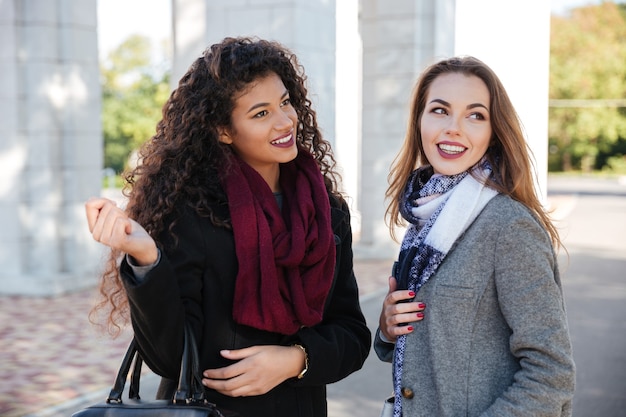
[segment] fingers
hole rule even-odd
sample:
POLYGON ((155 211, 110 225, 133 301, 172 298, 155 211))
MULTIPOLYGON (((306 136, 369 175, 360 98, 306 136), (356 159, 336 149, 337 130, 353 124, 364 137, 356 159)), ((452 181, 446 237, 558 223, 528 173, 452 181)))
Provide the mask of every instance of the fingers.
MULTIPOLYGON (((236 377, 242 374, 245 370, 241 364, 241 362, 237 362, 231 365, 221 368, 204 370, 203 376, 210 379, 224 380, 236 377)), ((254 353, 253 348, 246 348, 248 349, 230 350, 225 350, 219 351, 222 357, 235 361, 239 361, 249 356, 254 353)))
POLYGON ((91 198, 85 204, 85 208, 90 232, 95 240, 114 249, 129 254, 140 265, 151 265, 158 259, 158 250, 155 241, 140 224, 129 218, 127 213, 116 205, 114 201, 104 198, 91 198))
POLYGON ((224 350, 220 351, 221 356, 228 359, 234 360, 238 360, 243 359, 252 355, 258 351, 255 347, 246 348, 235 350, 224 350))
POLYGON ((224 379, 203 377, 202 381, 203 385, 220 393, 232 397, 239 397, 253 395, 253 390, 245 381, 245 379, 241 374, 232 378, 224 379))
POLYGON ((242 374, 243 370, 238 361, 237 363, 225 367, 214 369, 208 369, 203 372, 203 377, 209 380, 228 380, 236 377, 242 374))
POLYGON ((104 206, 108 204, 112 204, 115 205, 114 201, 104 198, 91 197, 85 204, 85 208, 88 225, 90 232, 93 232, 96 223, 99 215, 104 206))
POLYGON ((237 350, 225 350, 219 353, 224 357, 238 361, 233 364, 219 369, 208 369, 203 372, 202 382, 204 386, 217 391, 225 395, 236 397, 241 396, 260 395, 266 393, 293 375, 291 361, 287 355, 289 353, 293 354, 292 358, 299 359, 300 351, 294 352, 294 348, 289 346, 254 346, 249 348, 237 350), (285 366, 275 366, 279 363, 285 366))
POLYGON ((104 198, 91 198, 85 204, 86 213, 89 229, 93 238, 97 241, 113 248, 119 249, 123 244, 132 227, 131 222, 127 215, 122 209, 118 208, 114 201, 104 198))
POLYGON ((396 291, 397 285, 396 279, 390 276, 389 283, 389 289, 390 291, 384 299, 383 306, 379 320, 379 327, 385 338, 392 341, 401 335, 407 334, 413 332, 415 323, 424 320, 424 311, 426 306, 423 302, 417 301, 412 301, 416 295, 414 291, 404 290, 396 291))
POLYGON ((420 302, 413 302, 409 303, 401 303, 395 304, 382 311, 379 326, 384 335, 390 340, 395 340, 398 336, 410 333, 414 330, 414 325, 424 319, 424 314, 425 304, 420 302))
POLYGON ((91 231, 95 240, 111 247, 119 247, 125 240, 131 229, 131 225, 130 220, 124 211, 120 209, 112 202, 108 202, 103 204, 99 210, 91 231))

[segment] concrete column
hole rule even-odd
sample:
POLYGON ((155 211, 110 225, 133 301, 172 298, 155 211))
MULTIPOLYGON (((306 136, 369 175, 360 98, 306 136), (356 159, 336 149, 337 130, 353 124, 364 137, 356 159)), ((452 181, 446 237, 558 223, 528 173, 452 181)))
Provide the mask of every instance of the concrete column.
POLYGON ((0 4, 0 68, 3 75, 0 79, 0 163, 3 179, 0 192, 0 293, 15 294, 49 295, 74 290, 94 284, 101 254, 89 242, 83 205, 87 198, 100 192, 102 157, 102 145, 100 121, 100 94, 96 23, 96 0, 2 0, 0 4))
POLYGON ((361 34, 363 42, 362 131, 360 182, 358 205, 361 215, 361 234, 355 249, 356 256, 370 258, 383 258, 396 256, 397 244, 391 240, 384 218, 386 203, 384 197, 387 187, 387 178, 390 166, 403 141, 407 125, 410 97, 417 77, 423 68, 432 61, 434 56, 451 52, 453 47, 454 19, 454 0, 397 1, 392 8, 385 0, 361 0, 361 34))
POLYGON ((174 70, 172 76, 174 87, 191 63, 202 53, 205 48, 227 36, 252 36, 279 41, 296 53, 309 79, 309 92, 318 116, 318 120, 327 139, 334 143, 335 119, 335 0, 329 0, 184 0, 172 0, 174 21, 174 70))
POLYGON ((336 60, 335 117, 336 139, 334 145, 334 152, 342 179, 342 189, 349 205, 351 212, 352 225, 354 237, 358 238, 361 227, 361 218, 357 198, 359 190, 359 170, 361 158, 361 139, 362 43, 359 31, 359 0, 341 0, 336 3, 336 60))

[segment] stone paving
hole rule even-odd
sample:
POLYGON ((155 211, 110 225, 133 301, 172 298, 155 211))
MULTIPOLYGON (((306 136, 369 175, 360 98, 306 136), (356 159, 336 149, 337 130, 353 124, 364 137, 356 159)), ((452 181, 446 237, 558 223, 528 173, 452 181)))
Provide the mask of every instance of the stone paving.
POLYGON ((57 404, 111 384, 130 338, 130 333, 126 330, 116 339, 112 339, 109 335, 89 323, 87 316, 95 298, 96 290, 92 289, 65 295, 46 298, 36 297, 3 296, 0 300, 0 378, 0 415, 4 417, 24 416, 51 405, 57 404))
MULTIPOLYGON (((104 392, 111 387, 121 360, 132 336, 130 329, 126 329, 114 340, 107 332, 89 323, 88 314, 97 297, 96 288, 59 296, 42 298, 38 297, 0 296, 0 417, 46 416, 45 410, 95 393, 104 392)), ((391 260, 377 261, 365 260, 355 262, 355 270, 361 295, 371 294, 387 285, 388 272, 391 264, 391 260)), ((105 398, 95 398, 94 403, 105 398)))

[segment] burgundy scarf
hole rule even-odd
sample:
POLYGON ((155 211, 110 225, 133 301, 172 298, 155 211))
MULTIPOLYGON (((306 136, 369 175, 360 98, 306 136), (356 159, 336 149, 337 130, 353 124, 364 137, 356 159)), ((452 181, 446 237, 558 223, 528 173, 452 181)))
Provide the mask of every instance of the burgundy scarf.
POLYGON ((280 166, 280 181, 283 197, 282 213, 269 186, 257 172, 238 157, 223 181, 229 204, 239 269, 236 281, 233 308, 233 318, 238 323, 264 330, 286 334, 293 334, 303 326, 313 326, 322 320, 324 307, 333 279, 335 263, 335 245, 331 222, 329 198, 317 163, 309 153, 300 149, 296 159, 280 166))

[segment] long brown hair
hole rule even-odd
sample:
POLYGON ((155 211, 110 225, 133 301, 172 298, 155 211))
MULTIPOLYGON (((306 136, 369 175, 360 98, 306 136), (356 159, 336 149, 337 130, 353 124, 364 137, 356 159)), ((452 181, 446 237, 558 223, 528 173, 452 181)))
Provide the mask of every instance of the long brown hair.
MULTIPOLYGON (((226 197, 221 185, 220 173, 227 169, 233 155, 230 147, 218 141, 219 128, 231 128, 231 116, 236 97, 255 81, 274 72, 280 77, 289 93, 290 100, 298 115, 297 146, 312 153, 320 168, 328 192, 342 200, 338 188, 339 176, 335 171, 335 163, 329 143, 322 137, 306 86, 306 76, 295 55, 279 43, 247 37, 225 39, 207 49, 190 67, 163 107, 162 120, 158 123, 155 135, 140 148, 137 167, 126 173, 124 193, 128 198, 127 213, 147 230, 157 242, 160 234, 172 228, 171 216, 184 205, 190 206, 199 214, 210 218, 213 223, 226 228, 230 227, 229 218, 221 218, 211 209, 217 204, 227 204, 226 197)), ((99 288, 102 299, 92 310, 92 322, 97 313, 106 309, 108 313, 107 322, 111 333, 115 334, 128 319, 128 302, 120 279, 119 264, 122 254, 112 250, 99 288)))
POLYGON ((498 77, 486 64, 474 57, 455 57, 440 61, 426 68, 419 79, 413 92, 408 128, 402 148, 394 160, 388 178, 389 186, 385 195, 390 200, 385 214, 392 238, 396 238, 395 229, 404 225, 399 209, 400 199, 410 173, 420 166, 429 164, 422 145, 420 126, 420 121, 426 105, 427 93, 434 80, 443 74, 456 73, 478 77, 485 83, 490 95, 490 115, 492 131, 492 138, 485 156, 493 168, 493 178, 487 179, 487 185, 525 205, 536 217, 546 230, 556 248, 562 246, 557 230, 537 195, 534 183, 532 153, 524 137, 522 125, 504 87, 498 77))

